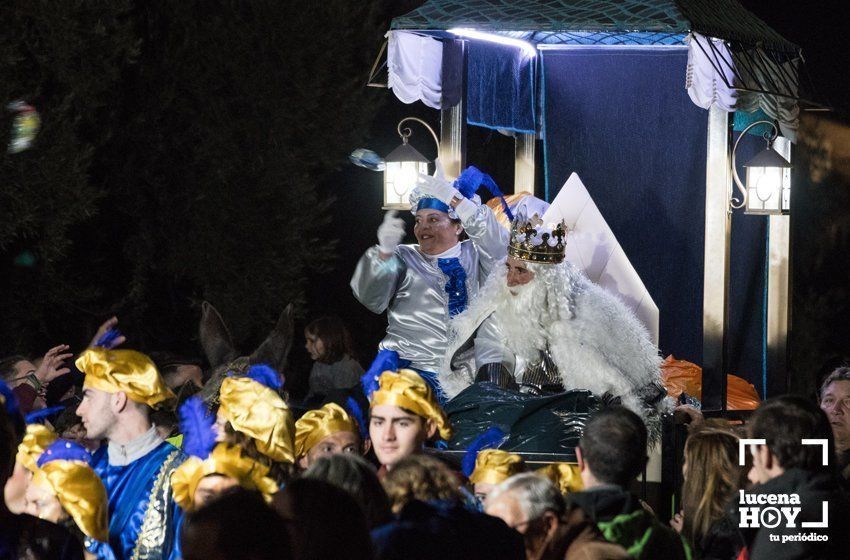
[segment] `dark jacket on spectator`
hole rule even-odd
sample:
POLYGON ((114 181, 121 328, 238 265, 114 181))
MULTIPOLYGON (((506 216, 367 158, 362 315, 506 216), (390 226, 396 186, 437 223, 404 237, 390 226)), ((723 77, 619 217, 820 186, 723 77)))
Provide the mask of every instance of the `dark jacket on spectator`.
POLYGON ((605 539, 592 521, 581 508, 574 506, 563 517, 554 537, 547 542, 541 554, 532 560, 626 560, 630 557, 624 548, 605 539))
POLYGON ((711 525, 699 544, 696 554, 701 560, 735 560, 745 545, 743 537, 737 525, 737 521, 732 519, 729 515, 726 515, 711 525))
POLYGON ((850 448, 838 454, 837 459, 838 468, 840 472, 841 478, 840 482, 846 493, 850 493, 850 448))
MULTIPOLYGON (((787 527, 784 518, 776 528, 741 528, 748 549, 749 560, 776 560, 817 558, 822 559, 846 559, 850 554, 850 503, 841 490, 837 478, 828 472, 814 473, 800 469, 794 468, 763 484, 754 486, 747 494, 757 494, 798 495, 801 509, 795 520, 795 527, 787 527), (807 528, 802 526, 802 522, 820 522, 823 518, 823 501, 828 503, 828 528, 807 528), (808 535, 812 533, 828 536, 828 541, 787 540, 801 535, 808 535), (776 540, 771 540, 772 534, 776 540)), ((731 505, 736 526, 740 523, 739 503, 731 505)), ((768 506, 748 506, 764 508, 768 506)))
POLYGON ((522 536, 507 526, 502 520, 482 513, 469 511, 459 504, 450 502, 425 503, 420 501, 413 501, 404 506, 396 520, 372 531, 372 537, 376 553, 376 560, 477 560, 525 560, 525 551, 522 536))
POLYGON ((608 485, 568 495, 571 503, 580 506, 596 524, 607 540, 621 545, 634 558, 641 559, 690 560, 690 550, 684 539, 670 527, 663 524, 651 513, 643 508, 638 498, 616 486, 608 485))

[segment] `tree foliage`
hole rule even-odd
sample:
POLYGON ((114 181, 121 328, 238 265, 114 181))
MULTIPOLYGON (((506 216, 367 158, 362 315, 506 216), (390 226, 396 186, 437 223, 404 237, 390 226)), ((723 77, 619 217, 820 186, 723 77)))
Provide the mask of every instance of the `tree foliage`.
MULTIPOLYGON (((103 194, 102 187, 89 179, 96 148, 109 140, 110 130, 99 125, 113 116, 112 104, 123 68, 133 62, 138 44, 128 17, 130 6, 127 1, 85 1, 56 2, 5 1, 0 8, 4 31, 0 39, 0 98, 6 103, 23 98, 41 112, 42 127, 33 147, 19 154, 0 153, 0 250, 2 254, 2 290, 0 300, 2 344, 10 351, 56 329, 58 321, 94 304, 101 293, 97 284, 74 272, 71 259, 73 230, 96 213, 103 194)), ((4 112, 0 141, 4 147, 10 141, 13 113, 4 112)))
POLYGON ((7 29, 1 48, 6 101, 23 96, 39 108, 45 124, 34 147, 27 152, 2 156, 6 184, 0 193, 0 247, 9 288, 0 298, 5 320, 0 329, 4 343, 17 345, 81 333, 110 313, 118 313, 126 330, 143 338, 142 345, 186 343, 198 317, 191 304, 206 298, 220 309, 238 336, 255 337, 268 328, 288 301, 303 305, 307 278, 332 267, 337 233, 329 222, 331 195, 318 187, 362 139, 383 97, 363 87, 370 63, 380 44, 382 23, 372 4, 337 0, 296 5, 267 0, 202 2, 193 0, 110 2, 14 2, 2 9, 15 23, 7 29), (15 255, 26 247, 38 256, 34 268, 15 267, 15 255))

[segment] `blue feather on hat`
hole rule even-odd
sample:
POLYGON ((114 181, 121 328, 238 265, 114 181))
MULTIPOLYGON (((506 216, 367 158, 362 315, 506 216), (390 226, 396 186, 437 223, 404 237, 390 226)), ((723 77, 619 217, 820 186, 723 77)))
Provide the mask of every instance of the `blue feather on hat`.
POLYGON ((384 349, 380 351, 366 372, 361 378, 363 390, 369 400, 373 392, 379 388, 378 379, 384 371, 397 371, 399 367, 399 355, 396 351, 384 349))
POLYGON ((257 364, 250 367, 246 375, 249 378, 277 392, 282 386, 281 380, 276 370, 269 366, 264 364, 257 364))
POLYGON ((66 406, 56 406, 31 412, 31 413, 25 416, 25 420, 26 424, 31 424, 38 423, 52 416, 60 413, 65 410, 66 406))
POLYGON ((183 437, 183 450, 186 454, 206 459, 216 444, 216 435, 214 429, 215 418, 211 415, 207 414, 207 410, 202 400, 198 397, 193 396, 186 400, 179 410, 179 424, 183 437))
POLYGON ((498 427, 492 426, 489 429, 475 439, 469 446, 462 460, 462 471, 467 478, 471 476, 474 470, 477 457, 480 452, 486 449, 498 448, 506 439, 506 433, 498 427))
POLYGON ((87 449, 75 442, 64 439, 58 439, 45 449, 45 450, 39 457, 36 464, 39 468, 49 462, 57 460, 78 461, 91 465, 92 459, 90 452, 87 449))
POLYGON ((481 171, 474 166, 468 166, 455 181, 454 186, 467 198, 471 198, 482 185, 489 191, 492 196, 500 198, 504 210, 509 220, 513 221, 514 217, 500 189, 491 176, 481 171))
POLYGON ((20 415, 17 399, 12 390, 6 383, 0 380, 0 398, 4 407, 10 416, 20 415))
POLYGON ((348 411, 357 423, 360 435, 363 440, 369 439, 369 433, 365 418, 362 409, 354 397, 348 397, 346 404, 348 411))
POLYGON ((95 341, 94 346, 97 347, 101 347, 107 349, 112 349, 115 345, 115 340, 121 336, 120 330, 113 328, 109 328, 102 336, 95 341))

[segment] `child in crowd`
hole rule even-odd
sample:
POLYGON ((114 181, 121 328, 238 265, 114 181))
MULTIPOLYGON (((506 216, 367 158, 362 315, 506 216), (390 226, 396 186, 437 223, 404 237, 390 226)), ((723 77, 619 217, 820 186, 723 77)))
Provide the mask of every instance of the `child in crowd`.
POLYGON ((348 389, 359 384, 363 369, 354 357, 352 338, 343 321, 337 317, 327 316, 316 319, 308 324, 305 330, 306 348, 314 362, 309 377, 309 391, 305 399, 307 403, 319 401, 333 389, 348 389))

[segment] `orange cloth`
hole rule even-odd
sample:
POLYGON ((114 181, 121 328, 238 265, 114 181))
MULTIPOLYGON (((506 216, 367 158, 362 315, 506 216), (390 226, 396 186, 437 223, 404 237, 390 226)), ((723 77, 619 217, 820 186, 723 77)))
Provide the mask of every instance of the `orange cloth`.
MULTIPOLYGON (((670 354, 661 365, 662 377, 669 396, 677 399, 683 391, 689 395, 702 399, 702 370, 700 366, 685 360, 679 360, 670 354)), ((760 399, 753 385, 740 377, 727 373, 727 410, 754 410, 759 406, 760 399)))
MULTIPOLYGON (((493 197, 485 204, 490 207, 499 223, 509 231, 511 228, 511 223, 504 211, 500 198, 496 197, 493 197)), ((518 203, 531 193, 523 192, 505 195, 505 200, 509 206, 513 206, 518 203)))

